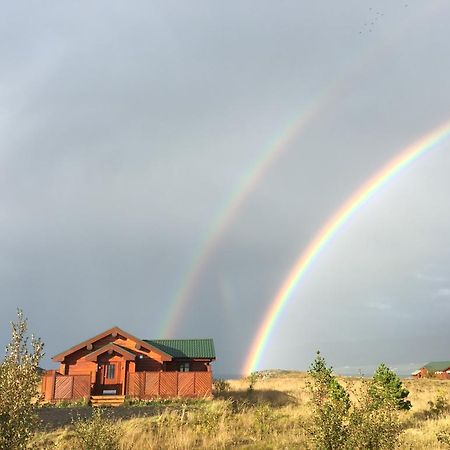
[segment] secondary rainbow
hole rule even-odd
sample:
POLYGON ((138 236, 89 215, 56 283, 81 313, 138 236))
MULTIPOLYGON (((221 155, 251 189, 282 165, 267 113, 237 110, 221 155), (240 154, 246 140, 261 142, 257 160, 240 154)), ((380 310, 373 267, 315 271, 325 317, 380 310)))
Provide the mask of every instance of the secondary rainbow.
POLYGON ((329 242, 358 209, 363 205, 390 180, 407 167, 446 139, 450 134, 450 120, 444 124, 430 132, 410 146, 405 149, 397 156, 389 162, 378 172, 355 192, 325 224, 312 240, 293 266, 270 305, 256 334, 246 358, 242 371, 245 375, 257 369, 264 351, 268 344, 272 332, 276 323, 288 302, 293 296, 299 284, 312 264, 329 242))
POLYGON ((247 199, 270 169, 304 128, 319 114, 327 97, 325 93, 307 107, 305 111, 285 126, 281 134, 270 143, 267 148, 241 178, 217 214, 211 222, 204 237, 198 246, 188 269, 178 284, 176 292, 170 301, 165 320, 163 319, 159 335, 171 337, 175 335, 185 309, 194 289, 197 284, 221 238, 229 227, 247 199))

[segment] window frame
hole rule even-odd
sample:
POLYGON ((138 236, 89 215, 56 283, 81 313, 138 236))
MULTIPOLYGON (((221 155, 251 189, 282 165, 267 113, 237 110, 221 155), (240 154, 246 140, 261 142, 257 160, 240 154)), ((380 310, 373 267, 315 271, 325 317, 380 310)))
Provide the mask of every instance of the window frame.
POLYGON ((116 377, 116 365, 110 363, 105 365, 105 379, 110 380, 114 380, 116 377))
POLYGON ((184 361, 186 362, 180 362, 179 367, 179 371, 182 372, 190 372, 190 362, 188 361, 184 361))

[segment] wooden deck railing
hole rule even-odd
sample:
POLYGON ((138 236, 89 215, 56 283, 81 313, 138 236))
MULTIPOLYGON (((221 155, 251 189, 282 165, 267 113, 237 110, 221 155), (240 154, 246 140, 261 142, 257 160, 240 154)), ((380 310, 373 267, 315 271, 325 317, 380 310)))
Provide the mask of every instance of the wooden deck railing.
POLYGON ((91 379, 90 375, 70 375, 64 376, 55 371, 48 371, 43 375, 42 380, 41 391, 44 397, 44 400, 49 402, 65 400, 70 401, 84 399, 82 398, 89 399, 91 394, 91 379))
POLYGON ((186 397, 199 397, 210 396, 212 392, 212 372, 142 372, 130 373, 128 377, 127 395, 134 398, 147 399, 157 397, 175 397, 179 396, 186 397))
MULTIPOLYGON (((158 397, 201 397, 210 396, 212 392, 212 372, 143 372, 129 373, 127 383, 126 395, 130 397, 142 399, 148 399, 158 397)), ((89 399, 91 395, 91 375, 62 375, 53 370, 45 373, 42 378, 41 391, 45 401, 52 402, 64 400, 71 401, 79 400, 84 398, 89 399)))

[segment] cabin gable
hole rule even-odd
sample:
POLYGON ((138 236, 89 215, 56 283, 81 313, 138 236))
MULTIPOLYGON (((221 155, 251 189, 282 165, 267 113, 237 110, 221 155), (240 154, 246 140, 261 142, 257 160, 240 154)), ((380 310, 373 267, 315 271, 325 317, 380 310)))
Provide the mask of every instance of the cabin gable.
POLYGON ((83 365, 85 360, 88 355, 110 344, 114 344, 129 350, 136 356, 141 359, 150 359, 161 363, 165 361, 171 361, 172 357, 160 349, 153 346, 149 343, 141 340, 133 336, 117 327, 114 327, 69 349, 54 356, 53 361, 61 363, 60 369, 66 373, 64 366, 83 365))

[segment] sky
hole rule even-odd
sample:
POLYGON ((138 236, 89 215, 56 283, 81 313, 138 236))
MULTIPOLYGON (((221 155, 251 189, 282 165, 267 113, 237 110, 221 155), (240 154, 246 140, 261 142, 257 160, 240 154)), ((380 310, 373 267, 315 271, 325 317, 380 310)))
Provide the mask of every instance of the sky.
MULTIPOLYGON (((0 24, 0 343, 3 348, 9 340, 9 323, 18 307, 25 311, 31 331, 45 341, 44 367, 52 368, 52 356, 116 324, 139 338, 214 337, 217 356, 214 370, 220 374, 238 374, 265 313, 291 267, 323 224, 362 183, 410 144, 450 119, 449 3, 443 0, 315 1, 161 1, 23 2, 5 3, 0 24), (170 332, 162 325, 171 321, 175 296, 224 207, 265 155, 276 152, 276 157, 252 184, 215 242, 184 305, 170 332), (304 126, 295 125, 308 116, 304 126)), ((404 374, 431 360, 449 359, 450 248, 450 138, 396 176, 360 209, 320 255, 277 322, 259 368, 307 369, 318 348, 338 372, 370 371, 382 360, 404 374)))

